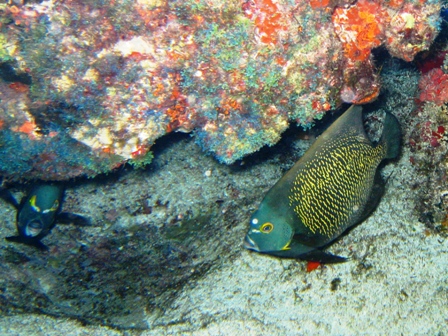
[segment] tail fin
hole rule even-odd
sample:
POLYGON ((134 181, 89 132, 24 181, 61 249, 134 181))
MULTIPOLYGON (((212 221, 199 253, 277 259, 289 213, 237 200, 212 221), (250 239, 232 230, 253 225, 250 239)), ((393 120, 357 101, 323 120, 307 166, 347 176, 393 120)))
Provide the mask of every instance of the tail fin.
POLYGON ((398 157, 400 153, 401 141, 402 134, 400 125, 398 121, 395 116, 389 113, 386 113, 380 143, 386 146, 386 154, 385 158, 392 159, 398 157))

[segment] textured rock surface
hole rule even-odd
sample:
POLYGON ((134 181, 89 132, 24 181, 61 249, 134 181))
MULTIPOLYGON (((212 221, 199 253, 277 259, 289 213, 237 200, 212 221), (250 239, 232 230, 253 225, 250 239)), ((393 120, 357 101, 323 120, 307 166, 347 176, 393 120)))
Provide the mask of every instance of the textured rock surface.
POLYGON ((338 107, 342 102, 367 103, 377 98, 380 88, 371 50, 383 44, 392 55, 410 61, 420 51, 428 48, 438 32, 440 1, 301 1, 267 0, 245 1, 230 0, 222 1, 122 1, 106 5, 101 1, 50 1, 0 5, 0 61, 13 67, 13 75, 3 73, 0 107, 1 173, 12 180, 34 178, 59 180, 84 174, 92 175, 110 170, 128 160, 140 165, 151 161, 150 147, 160 136, 173 131, 195 132, 197 142, 223 162, 231 163, 264 146, 275 144, 292 120, 307 129, 328 110, 338 107))
MULTIPOLYGON (((200 150, 193 142, 183 139, 159 153, 159 160, 147 171, 122 171, 120 177, 111 177, 103 181, 86 181, 74 189, 68 188, 64 209, 88 215, 95 222, 93 227, 78 227, 71 225, 58 225, 43 242, 51 248, 47 254, 31 247, 7 243, 1 238, 0 259, 0 310, 2 314, 21 312, 30 312, 75 318, 92 324, 104 324, 122 328, 147 328, 145 315, 163 307, 185 285, 206 272, 220 257, 229 255, 229 251, 237 249, 240 244, 241 219, 245 216, 254 199, 249 174, 238 180, 238 187, 232 180, 234 175, 242 177, 238 171, 233 172, 229 167, 221 166, 210 157, 199 160, 200 150)), ((2 237, 14 232, 15 210, 2 202, 2 216, 7 224, 1 228, 2 237)))
MULTIPOLYGON (((241 243, 247 229, 249 216, 265 193, 302 154, 314 135, 292 127, 277 145, 249 156, 239 165, 225 166, 204 155, 188 136, 179 135, 161 139, 153 148, 156 159, 145 171, 132 171, 125 165, 113 175, 93 180, 79 180, 69 185, 63 209, 88 215, 95 222, 92 228, 58 225, 44 240, 51 250, 46 254, 27 246, 0 241, 0 334, 71 335, 87 334, 114 335, 119 333, 108 328, 145 329, 140 335, 181 334, 207 335, 226 334, 354 334, 359 332, 387 334, 446 334, 446 304, 448 300, 446 218, 446 133, 440 127, 446 124, 445 97, 433 93, 445 89, 443 58, 442 63, 425 70, 423 78, 417 69, 396 60, 387 62, 382 66, 380 96, 376 102, 365 106, 372 134, 377 130, 378 112, 387 111, 396 114, 403 127, 404 148, 400 160, 387 166, 383 174, 389 178, 386 194, 374 215, 330 248, 331 252, 350 257, 350 261, 340 265, 328 265, 306 274, 306 263, 293 260, 282 260, 242 250, 241 243), (421 103, 422 95, 426 100, 439 99, 421 103)), ((87 145, 74 141, 69 132, 84 119, 69 119, 72 115, 84 116, 79 108, 66 103, 50 104, 50 112, 30 114, 27 106, 31 106, 29 88, 15 81, 3 84, 0 91, 5 117, 2 132, 2 155, 16 158, 10 162, 20 177, 35 162, 22 154, 20 145, 36 159, 44 152, 53 158, 40 161, 38 174, 48 171, 51 176, 66 176, 68 166, 57 166, 58 162, 76 165, 79 159, 93 158, 107 170, 106 162, 87 145), (38 115, 42 118, 41 125, 49 125, 48 133, 35 131, 38 115), (65 151, 65 162, 54 159, 67 142, 71 151, 65 151), (72 148, 83 148, 82 156, 72 148), (74 109, 73 114, 66 113, 67 109, 74 109)), ((0 201, 0 213, 4 223, 0 228, 0 237, 13 235, 15 211, 8 205, 0 201)), ((103 153, 111 165, 122 162, 122 158, 103 153)), ((12 191, 19 197, 23 188, 15 184, 12 191)), ((86 169, 72 170, 72 175, 84 174, 86 169)), ((314 6, 326 1, 311 1, 314 6)))
MULTIPOLYGON (((19 328, 42 335, 69 327, 68 336, 83 332, 107 335, 115 333, 107 328, 83 327, 61 319, 69 317, 94 325, 103 324, 120 328, 148 328, 142 335, 179 334, 278 334, 299 333, 353 334, 361 329, 368 333, 395 334, 424 333, 435 334, 448 332, 445 321, 448 286, 446 274, 448 247, 446 237, 419 222, 419 190, 413 187, 419 181, 411 161, 411 144, 406 140, 400 160, 387 166, 383 175, 390 176, 385 197, 371 218, 353 230, 329 249, 333 253, 350 257, 347 263, 322 267, 311 273, 306 273, 306 263, 293 260, 283 260, 246 251, 241 248, 250 215, 266 192, 295 161, 314 139, 295 128, 288 131, 280 144, 248 157, 242 166, 224 166, 209 157, 202 156, 199 149, 188 136, 181 136, 155 147, 156 160, 146 171, 124 171, 109 178, 83 181, 69 187, 64 209, 90 215, 96 224, 91 229, 59 225, 44 241, 50 248, 48 255, 26 246, 0 241, 0 307, 2 315, 26 313, 23 317, 5 317, 0 320, 0 333, 13 335, 19 328), (29 313, 58 316, 56 320, 46 317, 39 318, 29 313)), ((389 111, 396 114, 403 126, 404 138, 408 139, 414 127, 409 121, 416 106, 419 72, 398 62, 384 64, 382 76, 383 88, 377 104, 365 106, 369 125, 379 117, 371 112, 389 111)), ((14 233, 14 210, 2 202, 0 208, 5 223, 1 228, 1 237, 14 233)))
POLYGON ((410 160, 416 170, 416 174, 414 187, 418 196, 417 208, 420 220, 426 223, 428 227, 446 235, 448 231, 448 191, 447 187, 448 179, 448 68, 447 46, 445 38, 445 48, 436 53, 425 63, 421 67, 423 73, 418 83, 418 105, 411 115, 409 120, 411 131, 409 135, 409 142, 412 153, 410 160))
MULTIPOLYGON (((219 199, 221 214, 213 223, 213 238, 199 241, 195 250, 206 244, 212 265, 205 274, 197 274, 169 292, 169 299, 159 299, 159 305, 147 304, 156 301, 149 295, 143 294, 140 301, 132 301, 133 312, 125 318, 117 318, 116 303, 129 308, 126 298, 135 298, 135 288, 150 281, 154 275, 148 266, 146 256, 130 259, 114 272, 102 272, 101 268, 111 269, 114 262, 109 249, 100 267, 59 261, 66 267, 59 275, 58 282, 50 286, 41 264, 47 258, 24 246, 1 242, 2 297, 13 292, 30 294, 26 301, 4 301, 9 310, 1 313, 17 313, 19 302, 25 311, 39 312, 39 309, 24 309, 25 304, 34 305, 39 292, 50 293, 66 281, 71 283, 72 303, 85 298, 85 287, 89 284, 90 295, 82 303, 87 305, 106 292, 112 300, 102 301, 105 311, 100 319, 89 319, 96 324, 102 319, 102 323, 116 322, 115 326, 128 327, 130 323, 151 328, 135 335, 173 335, 286 334, 297 333, 307 335, 318 333, 331 335, 356 334, 360 330, 374 334, 443 334, 448 332, 445 321, 448 290, 446 274, 448 247, 447 240, 418 221, 415 199, 416 193, 411 192, 416 172, 410 161, 410 145, 405 143, 401 160, 385 167, 384 176, 390 176, 386 193, 374 215, 329 249, 334 253, 350 257, 348 263, 322 267, 311 273, 306 273, 306 263, 293 260, 283 260, 246 251, 241 246, 250 215, 267 190, 301 154, 306 146, 302 134, 290 131, 285 136, 286 140, 271 149, 263 150, 258 160, 251 155, 244 166, 230 168, 220 165, 210 158, 200 166, 192 156, 200 153, 190 140, 182 140, 161 152, 156 149, 155 154, 161 159, 160 168, 157 163, 144 173, 126 173, 117 180, 89 183, 69 190, 66 206, 69 210, 91 213, 101 224, 84 232, 75 227, 60 226, 44 240, 56 252, 68 244, 81 244, 98 251, 101 240, 114 241, 126 228, 130 239, 112 252, 115 258, 136 251, 140 239, 133 240, 130 229, 139 222, 147 230, 152 226, 142 223, 163 223, 159 230, 167 230, 171 219, 198 205, 205 210, 204 204, 211 204, 219 199), (151 214, 142 214, 140 199, 152 205, 158 198, 173 200, 166 206, 152 206, 151 214), (167 184, 163 194, 157 194, 161 171, 166 171, 167 184), (91 282, 79 276, 89 267, 92 274, 91 282), (123 285, 120 301, 111 290, 123 285), (190 197, 199 184, 203 186, 199 196, 190 197), (179 182, 175 174, 188 181, 188 186, 179 182), (179 148, 188 148, 188 154, 180 155, 179 148), (145 195, 137 185, 144 187, 151 195, 145 195), (175 157, 173 165, 164 165, 175 157), (235 221, 231 212, 239 213, 235 221), (208 199, 203 203, 200 194, 208 199), (222 225, 231 224, 222 231, 222 225), (218 247, 229 244, 225 250, 218 247)), ((75 334, 115 335, 114 331, 104 327, 83 326, 65 319, 25 314, 13 316, 3 316, 0 320, 0 334, 12 335, 22 332, 38 335, 75 334)), ((409 98, 416 94, 419 73, 415 70, 399 68, 394 63, 383 78, 384 88, 380 101, 384 103, 374 108, 396 112, 402 123, 415 107, 415 101, 409 98)), ((1 203, 2 215, 10 220, 2 228, 2 236, 13 232, 11 209, 1 203)), ((85 252, 75 252, 84 263, 90 259, 85 252)), ((159 268, 161 273, 155 277, 160 280, 169 269, 159 268)), ((404 127, 404 134, 410 134, 410 128, 404 127)))

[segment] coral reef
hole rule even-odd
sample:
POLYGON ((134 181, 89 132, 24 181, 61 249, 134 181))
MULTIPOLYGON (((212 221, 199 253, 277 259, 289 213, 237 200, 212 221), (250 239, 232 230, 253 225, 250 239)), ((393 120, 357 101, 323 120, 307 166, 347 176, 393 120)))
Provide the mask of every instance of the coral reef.
POLYGON ((304 128, 309 128, 329 110, 337 107, 343 102, 364 104, 377 98, 380 88, 371 50, 384 44, 391 54, 408 61, 413 59, 418 51, 427 49, 439 30, 440 1, 328 1, 231 0, 221 1, 147 1, 123 2, 106 5, 101 1, 51 0, 39 3, 0 5, 0 63, 9 63, 18 75, 27 74, 33 80, 27 84, 18 81, 2 83, 16 93, 17 106, 0 102, 1 131, 6 140, 2 141, 1 173, 12 180, 25 178, 62 179, 83 174, 93 175, 97 172, 107 171, 129 160, 142 164, 151 161, 150 148, 159 137, 172 131, 194 132, 197 142, 224 163, 231 163, 264 146, 275 144, 291 121, 295 121, 304 128))
MULTIPOLYGON (((95 225, 83 228, 59 225, 43 240, 51 249, 46 255, 31 247, 0 241, 0 312, 5 316, 16 314, 40 314, 60 318, 51 325, 60 335, 62 319, 76 319, 84 324, 107 325, 119 329, 147 329, 147 335, 196 333, 222 334, 247 332, 248 324, 256 334, 289 334, 294 332, 330 334, 337 329, 351 335, 368 325, 370 333, 378 333, 378 326, 383 326, 384 334, 390 333, 390 317, 398 312, 402 315, 393 326, 393 333, 413 334, 419 324, 419 332, 429 334, 445 332, 447 284, 445 273, 447 242, 438 235, 426 235, 426 228, 412 215, 414 195, 433 188, 410 191, 412 185, 420 183, 410 162, 410 141, 403 146, 403 156, 398 163, 386 166, 385 174, 388 178, 386 193, 373 217, 330 248, 333 253, 349 256, 350 262, 336 266, 325 266, 307 274, 304 262, 255 255, 241 249, 242 240, 247 229, 249 215, 265 193, 303 153, 311 142, 310 135, 319 130, 300 132, 293 126, 273 150, 265 149, 246 160, 244 165, 227 166, 219 164, 211 157, 202 156, 199 149, 187 135, 178 134, 160 139, 153 149, 157 159, 143 172, 125 169, 119 174, 112 174, 106 179, 85 180, 68 186, 64 210, 88 215, 95 225), (335 325, 334 311, 343 312, 335 325), (359 314, 360 309, 368 313, 359 314)), ((381 73, 380 99, 363 107, 367 111, 376 112, 380 109, 393 113, 400 119, 406 140, 416 128, 418 99, 419 70, 395 58, 384 63, 381 73)), ((13 208, 1 201, 0 212, 5 223, 0 228, 0 238, 15 233, 13 208)), ((36 333, 46 333, 42 319, 33 318, 31 324, 39 329, 36 333)), ((19 315, 17 328, 22 334, 26 325, 25 316, 19 315)), ((0 330, 9 330, 11 319, 2 318, 0 330)), ((431 118, 435 131, 439 125, 433 115, 422 115, 420 120, 431 118)), ((429 102, 434 113, 441 107, 429 102)), ((439 151, 447 143, 440 139, 439 151)), ((55 111, 66 106, 52 106, 55 111)))
MULTIPOLYGON (((199 149, 188 136, 179 133, 162 139, 152 148, 157 159, 143 172, 125 169, 105 180, 93 179, 68 187, 64 210, 89 215, 94 223, 93 227, 58 226, 44 241, 51 249, 47 255, 29 247, 0 241, 0 310, 3 316, 17 314, 19 334, 26 328, 25 317, 31 313, 60 318, 50 326, 60 335, 64 319, 77 320, 85 324, 114 326, 123 333, 134 333, 123 329, 148 329, 142 335, 185 334, 241 334, 247 332, 248 324, 256 334, 291 334, 301 330, 304 334, 341 332, 341 318, 348 335, 368 326, 372 334, 378 333, 378 326, 383 326, 384 334, 390 333, 389 317, 398 311, 405 317, 393 324, 394 333, 413 334, 419 324, 421 333, 434 334, 445 331, 445 307, 448 283, 445 277, 447 242, 437 235, 426 236, 425 227, 412 214, 414 193, 410 190, 416 175, 409 161, 409 146, 405 144, 403 156, 398 163, 386 166, 387 185, 386 193, 373 217, 355 229, 330 248, 333 253, 351 257, 349 262, 335 266, 325 266, 308 274, 304 262, 255 255, 242 249, 242 240, 247 229, 249 216, 265 193, 302 154, 313 140, 305 141, 317 128, 305 133, 293 126, 274 149, 263 149, 240 166, 219 165, 212 157, 202 156, 199 149), (338 289, 333 292, 334 279, 342 279, 338 289), (343 312, 335 325, 334 311, 343 312), (369 313, 359 315, 360 309, 369 313), (384 298, 378 301, 379 292, 384 298)), ((381 97, 374 103, 363 107, 368 111, 378 106, 397 115, 407 136, 413 127, 408 115, 416 108, 419 71, 396 60, 384 64, 381 74, 381 97)), ((5 222, 0 228, 0 238, 14 233, 14 209, 0 202, 0 212, 5 222)), ((31 324, 44 333, 46 324, 34 316, 31 324)), ((0 319, 0 330, 8 330, 10 320, 0 319)))
POLYGON ((437 105, 440 106, 448 102, 448 75, 444 73, 441 68, 435 68, 424 74, 420 80, 419 85, 420 92, 419 99, 422 102, 433 102, 437 105))
MULTIPOLYGON (((381 75, 382 86, 380 99, 372 106, 380 106, 380 109, 367 114, 370 135, 376 136, 375 141, 380 138, 376 135, 381 132, 378 128, 378 112, 388 111, 395 114, 400 120, 403 133, 403 159, 409 162, 412 172, 410 179, 409 201, 413 208, 415 216, 428 227, 427 234, 438 233, 446 236, 448 227, 448 195, 447 191, 448 163, 448 95, 446 91, 446 73, 448 69, 448 59, 444 60, 447 54, 443 47, 446 43, 446 36, 444 41, 438 41, 438 47, 443 49, 428 55, 424 55, 414 64, 405 64, 395 61, 388 61, 384 63, 381 75)), ((398 173, 393 171, 391 178, 398 173)))
POLYGON ((417 172, 416 182, 417 200, 416 205, 421 221, 437 231, 446 233, 448 228, 448 191, 446 187, 448 182, 448 73, 448 59, 446 50, 441 50, 428 60, 428 64, 420 68, 425 70, 420 79, 418 98, 419 106, 414 112, 410 121, 412 125, 412 131, 409 137, 409 143, 412 153, 410 159, 417 172))
POLYGON ((409 141, 412 152, 410 159, 417 172, 415 187, 417 194, 417 210, 420 216, 420 220, 427 224, 430 228, 447 233, 448 227, 448 189, 447 191, 448 180, 448 108, 446 104, 440 106, 430 101, 423 104, 414 117, 414 128, 409 141))
POLYGON ((65 131, 65 127, 76 125, 75 115, 76 109, 61 105, 49 105, 44 109, 30 109, 30 100, 27 94, 29 89, 27 85, 15 82, 9 84, 0 80, 0 151, 3 165, 0 171, 12 180, 39 178, 46 179, 66 179, 86 174, 92 176, 109 171, 120 165, 124 160, 116 155, 106 153, 94 153, 91 148, 72 138, 65 131), (43 122, 48 121, 48 127, 37 127, 43 122))

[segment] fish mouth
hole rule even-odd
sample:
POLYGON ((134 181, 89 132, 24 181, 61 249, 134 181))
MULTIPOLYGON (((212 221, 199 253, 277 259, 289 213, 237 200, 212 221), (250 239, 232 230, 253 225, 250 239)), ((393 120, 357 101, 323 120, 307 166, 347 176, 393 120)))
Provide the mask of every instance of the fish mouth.
POLYGON ((25 235, 28 237, 34 237, 39 235, 43 229, 44 225, 40 220, 31 220, 25 227, 25 235))
POLYGON ((257 245, 249 236, 250 235, 246 235, 243 245, 244 247, 245 248, 250 250, 259 251, 259 249, 257 245))
POLYGON ((280 250, 285 251, 289 250, 291 249, 290 245, 292 241, 292 239, 280 250))

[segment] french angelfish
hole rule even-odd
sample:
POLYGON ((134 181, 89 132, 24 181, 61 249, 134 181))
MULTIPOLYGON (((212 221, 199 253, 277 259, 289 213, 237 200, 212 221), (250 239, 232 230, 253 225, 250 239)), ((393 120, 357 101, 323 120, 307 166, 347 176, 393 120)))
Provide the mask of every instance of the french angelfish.
POLYGON ((244 247, 258 252, 283 257, 330 263, 346 261, 346 258, 326 253, 321 250, 352 226, 366 219, 375 208, 383 193, 385 183, 381 178, 378 167, 382 160, 396 158, 400 151, 401 133, 399 123, 393 115, 386 113, 381 140, 374 146, 366 134, 362 119, 362 107, 353 105, 341 116, 318 138, 298 161, 268 192, 250 219, 250 227, 244 242, 244 247))
POLYGON ((90 225, 90 221, 86 218, 80 215, 65 212, 61 212, 61 208, 64 194, 64 189, 61 184, 47 183, 36 184, 31 190, 30 193, 23 198, 20 205, 8 190, 4 188, 0 189, 0 197, 15 207, 17 211, 16 224, 18 235, 14 236, 6 237, 6 240, 13 242, 21 243, 37 247, 42 250, 46 250, 49 248, 40 241, 49 234, 57 222, 62 223, 73 223, 79 225, 90 225))

